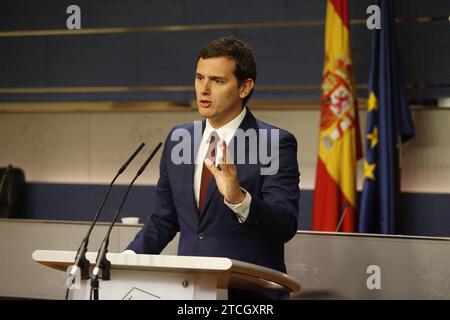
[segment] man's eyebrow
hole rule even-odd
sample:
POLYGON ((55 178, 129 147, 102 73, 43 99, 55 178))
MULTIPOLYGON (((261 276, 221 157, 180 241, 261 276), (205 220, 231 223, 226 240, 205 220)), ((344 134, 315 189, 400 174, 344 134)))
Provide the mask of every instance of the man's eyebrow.
MULTIPOLYGON (((209 78, 209 79, 214 81, 216 80, 225 81, 228 79, 224 76, 210 76, 206 77, 209 78)), ((196 77, 197 76, 201 76, 204 77, 206 76, 198 72, 195 72, 196 77)))
POLYGON ((217 76, 210 76, 209 79, 214 80, 220 80, 224 81, 228 78, 225 77, 217 76))

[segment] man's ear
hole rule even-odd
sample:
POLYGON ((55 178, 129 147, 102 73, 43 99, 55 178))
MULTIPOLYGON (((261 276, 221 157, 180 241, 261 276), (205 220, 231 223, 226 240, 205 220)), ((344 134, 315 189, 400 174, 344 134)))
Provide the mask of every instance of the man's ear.
POLYGON ((249 92, 250 93, 253 88, 255 84, 253 80, 254 79, 249 78, 245 80, 239 89, 239 96, 242 100, 243 99, 248 96, 249 92))

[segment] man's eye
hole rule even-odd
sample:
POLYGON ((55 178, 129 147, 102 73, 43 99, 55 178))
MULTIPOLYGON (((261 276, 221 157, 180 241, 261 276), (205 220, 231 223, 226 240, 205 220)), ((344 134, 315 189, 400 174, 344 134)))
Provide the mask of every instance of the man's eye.
POLYGON ((202 80, 204 78, 200 75, 196 75, 195 78, 199 80, 202 80))
POLYGON ((222 84, 225 82, 222 80, 215 80, 216 83, 221 85, 222 84))

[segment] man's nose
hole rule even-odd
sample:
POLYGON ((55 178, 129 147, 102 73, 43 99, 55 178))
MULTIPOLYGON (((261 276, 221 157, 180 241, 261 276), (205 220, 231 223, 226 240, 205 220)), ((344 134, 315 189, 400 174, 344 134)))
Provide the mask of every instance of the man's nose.
POLYGON ((210 91, 211 87, 210 89, 211 84, 209 80, 205 80, 202 85, 201 89, 201 93, 204 95, 209 95, 210 93, 210 91))

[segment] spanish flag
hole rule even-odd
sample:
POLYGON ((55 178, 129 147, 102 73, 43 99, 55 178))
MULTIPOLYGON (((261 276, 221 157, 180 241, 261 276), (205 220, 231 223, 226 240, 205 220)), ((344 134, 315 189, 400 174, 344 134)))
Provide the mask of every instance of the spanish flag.
POLYGON ((322 85, 321 90, 321 104, 320 127, 316 181, 313 209, 313 230, 322 231, 339 231, 352 232, 356 230, 356 162, 361 155, 357 107, 352 68, 349 31, 348 0, 327 0, 327 7, 325 33, 325 54, 322 85))

